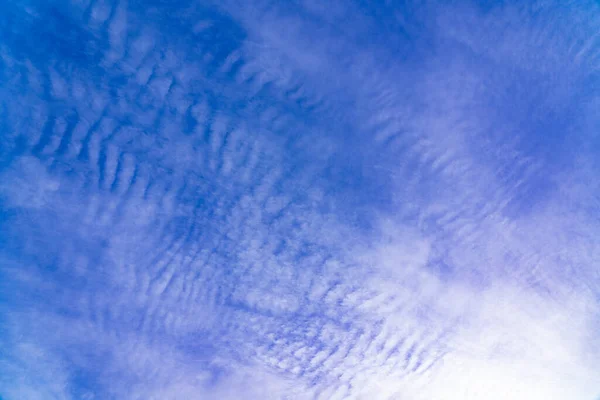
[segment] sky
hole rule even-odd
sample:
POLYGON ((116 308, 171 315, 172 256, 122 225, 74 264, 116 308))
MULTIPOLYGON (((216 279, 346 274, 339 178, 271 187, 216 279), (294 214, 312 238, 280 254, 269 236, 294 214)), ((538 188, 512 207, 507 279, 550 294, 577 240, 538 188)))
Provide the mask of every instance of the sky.
POLYGON ((600 400, 600 19, 600 4, 595 1, 522 1, 202 0, 4 0, 0 5, 0 400, 231 400, 359 399, 378 400, 600 400))

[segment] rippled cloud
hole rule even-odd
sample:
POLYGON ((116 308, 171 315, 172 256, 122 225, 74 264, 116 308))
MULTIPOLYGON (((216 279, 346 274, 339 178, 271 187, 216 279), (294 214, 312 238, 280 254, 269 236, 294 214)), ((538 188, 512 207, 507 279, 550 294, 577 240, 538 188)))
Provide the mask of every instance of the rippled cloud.
POLYGON ((89 0, 47 2, 33 0, 5 3, 0 22, 0 399, 451 399, 596 400, 600 394, 600 229, 599 142, 600 14, 595 2, 456 3, 303 1, 288 2, 89 0))

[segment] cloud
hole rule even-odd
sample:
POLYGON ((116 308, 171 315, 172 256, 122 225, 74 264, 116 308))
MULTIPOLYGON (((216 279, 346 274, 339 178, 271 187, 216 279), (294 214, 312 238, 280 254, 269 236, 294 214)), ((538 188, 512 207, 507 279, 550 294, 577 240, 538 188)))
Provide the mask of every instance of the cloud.
POLYGON ((306 1, 293 5, 186 4, 168 6, 154 0, 142 5, 129 1, 51 7, 10 5, 7 13, 16 21, 25 18, 29 25, 50 21, 52 26, 29 36, 14 24, 0 25, 9 39, 1 48, 4 84, 0 86, 6 147, 0 150, 1 257, 0 348, 0 395, 10 398, 273 398, 468 399, 472 398, 591 399, 598 394, 598 274, 595 267, 597 204, 594 101, 595 19, 577 5, 566 6, 565 14, 548 7, 537 13, 527 8, 428 5, 399 8, 340 3, 327 9, 306 1), (42 41, 42 52, 33 44, 49 29, 60 41, 42 41), (82 41, 61 32, 60 25, 75 27, 82 41), (69 43, 83 53, 64 51, 69 43))

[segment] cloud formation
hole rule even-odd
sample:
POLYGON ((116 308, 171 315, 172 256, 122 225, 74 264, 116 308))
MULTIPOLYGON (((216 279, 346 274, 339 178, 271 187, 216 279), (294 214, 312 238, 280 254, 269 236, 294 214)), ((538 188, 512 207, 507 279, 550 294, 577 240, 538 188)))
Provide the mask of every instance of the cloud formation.
POLYGON ((180 2, 104 0, 47 3, 35 1, 8 3, 0 20, 0 283, 0 397, 8 399, 395 399, 570 399, 593 400, 600 395, 600 282, 598 232, 598 103, 599 13, 594 2, 479 5, 470 2, 392 5, 357 2, 180 2))

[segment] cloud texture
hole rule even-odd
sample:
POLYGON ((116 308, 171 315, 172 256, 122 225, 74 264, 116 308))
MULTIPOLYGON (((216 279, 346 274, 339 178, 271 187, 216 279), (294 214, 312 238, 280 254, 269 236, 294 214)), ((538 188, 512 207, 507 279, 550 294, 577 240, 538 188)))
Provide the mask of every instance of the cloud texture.
POLYGON ((74 1, 9 1, 2 5, 0 24, 0 399, 201 399, 596 400, 600 394, 600 146, 600 8, 593 1, 487 2, 239 1, 80 0, 74 1))

